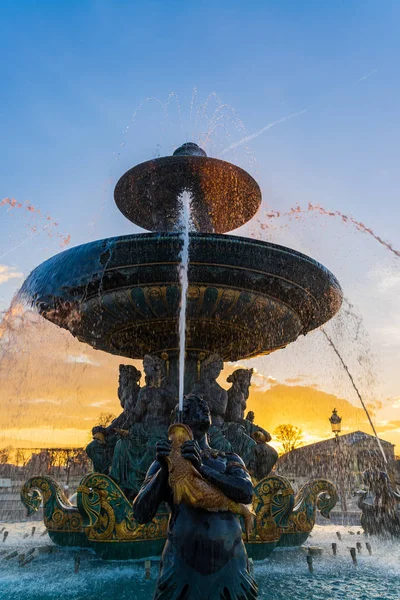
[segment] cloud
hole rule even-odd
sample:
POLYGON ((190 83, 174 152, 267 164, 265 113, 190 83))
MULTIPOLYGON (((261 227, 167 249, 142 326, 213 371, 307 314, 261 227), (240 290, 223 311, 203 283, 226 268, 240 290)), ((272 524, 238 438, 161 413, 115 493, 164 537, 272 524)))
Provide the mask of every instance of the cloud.
POLYGON ((110 400, 104 400, 95 402, 89 404, 90 407, 101 408, 101 407, 114 403, 110 400))
POLYGON ((222 153, 223 154, 240 146, 256 138, 273 127, 288 120, 292 119, 303 114, 307 112, 308 109, 304 109, 300 111, 286 116, 272 122, 268 124, 258 131, 232 144, 228 147, 223 150, 222 153))
POLYGON ((379 273, 380 277, 379 278, 377 287, 379 291, 385 292, 394 291, 396 288, 400 288, 400 273, 397 271, 386 270, 379 273))
POLYGON ((59 405, 61 404, 61 400, 50 399, 44 398, 35 398, 33 399, 29 399, 25 401, 29 403, 30 404, 45 404, 43 403, 59 405))
POLYGON ((284 380, 284 383, 291 384, 296 384, 304 380, 303 376, 298 376, 296 377, 288 378, 284 380))
POLYGON ((5 283, 12 279, 19 279, 23 277, 23 273, 16 272, 14 267, 8 267, 10 266, 0 264, 0 284, 5 283))
POLYGON ((356 81, 356 85, 372 76, 374 74, 379 70, 375 68, 368 73, 361 77, 356 81))
POLYGON ((271 388, 271 386, 278 384, 278 380, 274 377, 270 375, 267 376, 261 373, 254 367, 251 383, 253 387, 257 389, 257 391, 265 391, 271 388))
POLYGON ((75 355, 67 355, 66 360, 66 362, 88 364, 94 366, 101 366, 96 362, 91 359, 85 354, 81 353, 83 354, 75 355))
POLYGON ((378 425, 377 423, 376 429, 379 433, 388 432, 386 431, 400 430, 400 421, 381 421, 378 425))

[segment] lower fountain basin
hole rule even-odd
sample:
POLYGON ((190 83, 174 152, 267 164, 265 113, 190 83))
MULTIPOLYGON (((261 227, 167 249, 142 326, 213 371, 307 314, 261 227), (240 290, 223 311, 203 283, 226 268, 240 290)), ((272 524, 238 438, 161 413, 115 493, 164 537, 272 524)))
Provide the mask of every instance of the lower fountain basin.
MULTIPOLYGON (((306 334, 329 320, 339 310, 343 295, 338 281, 324 266, 307 256, 285 247, 231 235, 192 233, 190 237, 190 255, 186 350, 198 352, 216 352, 226 361, 233 361, 271 352, 292 342, 301 334, 306 334)), ((20 296, 31 303, 43 317, 70 331, 73 336, 97 349, 138 360, 148 353, 177 352, 179 345, 178 325, 180 296, 178 269, 182 238, 176 233, 149 233, 111 238, 88 243, 65 251, 40 264, 28 277, 21 288, 20 296)))

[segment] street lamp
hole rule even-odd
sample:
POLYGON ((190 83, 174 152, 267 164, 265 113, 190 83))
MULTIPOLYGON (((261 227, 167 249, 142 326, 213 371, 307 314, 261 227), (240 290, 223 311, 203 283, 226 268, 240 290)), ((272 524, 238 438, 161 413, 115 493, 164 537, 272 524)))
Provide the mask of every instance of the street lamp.
POLYGON ((331 424, 332 431, 335 435, 336 439, 336 441, 338 441, 338 437, 340 432, 341 432, 341 423, 342 419, 337 413, 337 411, 335 407, 329 420, 331 424))

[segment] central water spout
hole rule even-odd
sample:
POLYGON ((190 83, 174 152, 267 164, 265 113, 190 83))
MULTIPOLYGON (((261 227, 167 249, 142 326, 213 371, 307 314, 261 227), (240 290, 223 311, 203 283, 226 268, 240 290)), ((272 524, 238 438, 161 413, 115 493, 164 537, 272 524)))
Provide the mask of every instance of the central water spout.
POLYGON ((181 207, 181 223, 183 242, 180 258, 179 273, 179 278, 181 289, 181 297, 179 321, 179 409, 180 415, 183 409, 183 405, 185 370, 185 357, 186 335, 186 318, 187 296, 189 282, 188 279, 189 255, 189 240, 190 218, 190 212, 191 196, 189 192, 185 191, 180 195, 181 207))

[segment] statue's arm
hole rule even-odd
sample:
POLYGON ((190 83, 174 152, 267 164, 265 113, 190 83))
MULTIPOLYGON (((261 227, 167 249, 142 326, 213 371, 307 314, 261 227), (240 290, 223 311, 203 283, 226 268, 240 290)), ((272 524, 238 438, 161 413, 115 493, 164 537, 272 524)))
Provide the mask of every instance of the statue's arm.
POLYGON ((167 501, 168 483, 168 470, 166 465, 162 465, 156 460, 150 467, 148 471, 144 482, 140 490, 133 503, 133 511, 135 519, 142 524, 149 522, 153 519, 161 502, 167 501))
POLYGON ((146 388, 142 388, 139 393, 137 401, 132 413, 131 418, 131 423, 136 422, 140 422, 146 414, 146 406, 147 402, 146 393, 146 388))
POLYGON ((266 438, 266 442, 268 442, 272 440, 270 433, 268 432, 260 426, 254 424, 249 421, 243 419, 243 423, 248 433, 252 436, 255 432, 260 431, 264 434, 266 438))
POLYGON ((242 460, 239 456, 230 453, 227 463, 226 469, 224 473, 217 471, 204 463, 199 467, 199 471, 205 479, 217 487, 229 498, 236 502, 247 504, 252 503, 253 489, 252 481, 242 460))
POLYGON ((122 412, 121 414, 112 421, 110 425, 105 428, 105 430, 106 434, 110 434, 114 433, 114 429, 117 428, 124 429, 125 419, 126 421, 126 416, 125 412, 122 412))
POLYGON ((227 409, 228 405, 228 394, 226 390, 222 389, 221 391, 220 400, 221 410, 221 414, 224 415, 227 409))

